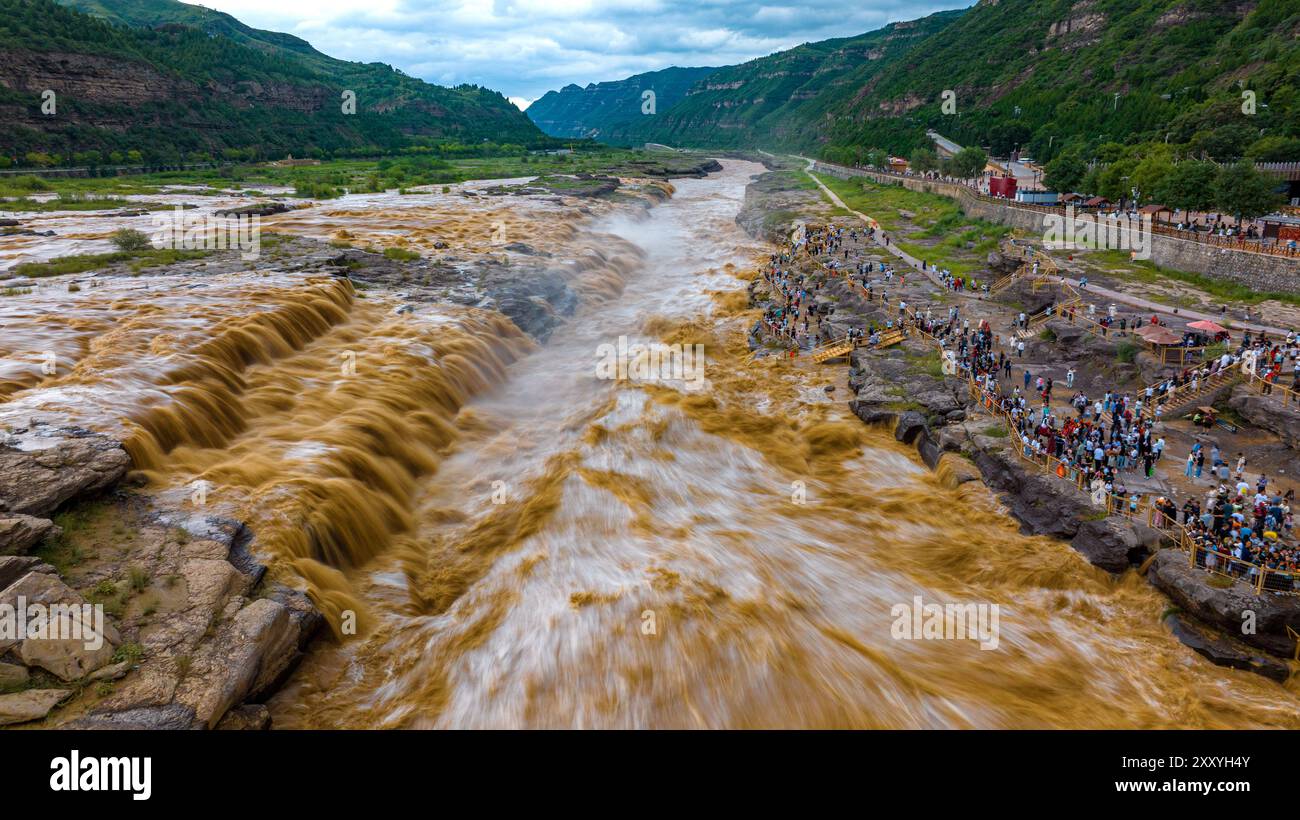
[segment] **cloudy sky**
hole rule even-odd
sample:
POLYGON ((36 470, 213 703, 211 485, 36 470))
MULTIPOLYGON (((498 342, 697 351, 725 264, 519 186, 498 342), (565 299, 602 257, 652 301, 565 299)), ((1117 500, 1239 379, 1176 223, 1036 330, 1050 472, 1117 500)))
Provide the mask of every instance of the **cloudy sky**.
POLYGON ((672 66, 729 65, 806 42, 867 32, 893 21, 914 19, 938 10, 973 5, 972 0, 796 0, 653 0, 275 0, 204 0, 201 4, 233 15, 253 27, 296 34, 331 56, 352 60, 385 62, 421 78, 446 86, 470 81, 500 91, 522 105, 571 82, 582 85, 672 66))

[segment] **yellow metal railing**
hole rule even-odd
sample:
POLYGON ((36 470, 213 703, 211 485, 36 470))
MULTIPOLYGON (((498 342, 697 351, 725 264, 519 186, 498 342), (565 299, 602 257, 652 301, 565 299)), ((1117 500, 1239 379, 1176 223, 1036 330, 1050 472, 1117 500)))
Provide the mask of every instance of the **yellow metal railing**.
POLYGON ((1257 374, 1246 374, 1245 383, 1261 395, 1269 396, 1279 399, 1285 405, 1290 406, 1295 405, 1300 407, 1300 393, 1293 389, 1267 380, 1257 374))

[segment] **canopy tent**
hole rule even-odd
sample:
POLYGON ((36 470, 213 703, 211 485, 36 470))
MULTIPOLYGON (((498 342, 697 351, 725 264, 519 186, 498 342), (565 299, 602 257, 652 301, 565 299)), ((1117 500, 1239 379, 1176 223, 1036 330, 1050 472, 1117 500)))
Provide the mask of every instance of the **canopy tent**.
POLYGON ((1181 335, 1161 325, 1147 325, 1139 328, 1134 332, 1149 343, 1156 345, 1172 345, 1181 344, 1183 340, 1181 335))
POLYGON ((1227 329, 1210 320, 1199 320, 1199 321, 1188 323, 1187 327, 1192 329, 1214 334, 1228 333, 1227 329))

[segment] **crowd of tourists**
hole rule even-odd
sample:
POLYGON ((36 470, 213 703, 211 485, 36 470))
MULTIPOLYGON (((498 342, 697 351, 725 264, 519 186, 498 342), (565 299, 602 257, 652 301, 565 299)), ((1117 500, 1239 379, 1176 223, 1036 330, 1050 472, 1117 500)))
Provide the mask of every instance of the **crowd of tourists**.
MULTIPOLYGON (((986 319, 973 326, 957 307, 915 309, 899 298, 896 310, 877 323, 847 331, 850 341, 877 344, 883 331, 905 324, 933 337, 961 374, 974 380, 989 403, 1009 420, 1017 444, 1027 456, 1090 492, 1103 494, 1112 512, 1146 513, 1141 493, 1128 490, 1124 479, 1138 473, 1150 479, 1167 452, 1161 427, 1164 403, 1178 390, 1196 391, 1208 380, 1254 356, 1258 374, 1271 383, 1279 379, 1284 365, 1294 365, 1300 349, 1300 335, 1276 339, 1245 333, 1236 347, 1138 392, 1110 390, 1096 397, 1074 389, 1075 373, 1071 367, 1062 382, 1071 395, 1069 409, 1053 407, 1052 397, 1059 387, 1051 376, 1012 366, 1023 354, 1023 342, 1007 335, 1006 350, 986 319)), ((1189 455, 1184 475, 1200 479, 1207 471, 1214 488, 1204 504, 1191 500, 1180 510, 1164 497, 1152 503, 1169 521, 1184 525, 1200 550, 1199 566, 1257 580, 1262 567, 1268 570, 1267 589, 1291 589, 1291 571, 1300 585, 1300 551, 1292 539, 1291 493, 1270 496, 1264 475, 1253 490, 1243 479, 1245 459, 1239 455, 1235 476, 1217 448, 1196 444, 1189 455)), ((889 300, 889 288, 903 286, 905 273, 880 260, 853 260, 845 242, 867 237, 865 230, 830 227, 807 231, 785 253, 773 255, 764 274, 781 304, 768 308, 762 320, 772 334, 797 342, 810 336, 808 306, 822 284, 794 271, 794 260, 801 251, 823 259, 824 266, 859 284, 868 301, 889 300)), ((1125 335, 1146 324, 1161 324, 1159 316, 1107 314, 1099 321, 1125 335)), ((973 283, 936 268, 935 275, 951 291, 971 288, 973 283)), ((1202 348, 1211 339, 1188 330, 1181 344, 1202 348)), ((1031 318, 1021 315, 1012 323, 1023 328, 1031 318)), ((1078 304, 1059 307, 1073 315, 1078 304)))
POLYGON ((1253 585, 1259 583, 1263 571, 1263 589, 1277 591, 1300 589, 1300 550, 1291 539, 1293 532, 1293 490, 1281 495, 1268 493, 1267 478, 1262 475, 1254 486, 1240 478, 1232 485, 1225 483, 1210 491, 1203 504, 1195 498, 1187 500, 1180 510, 1169 498, 1158 499, 1155 506, 1162 516, 1157 524, 1167 527, 1175 521, 1183 525, 1194 549, 1196 565, 1209 571, 1244 579, 1253 585))

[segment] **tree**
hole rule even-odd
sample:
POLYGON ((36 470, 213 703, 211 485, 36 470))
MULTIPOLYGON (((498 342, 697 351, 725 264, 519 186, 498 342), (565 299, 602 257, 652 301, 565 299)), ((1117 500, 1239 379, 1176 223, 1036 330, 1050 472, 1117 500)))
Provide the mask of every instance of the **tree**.
POLYGON ((1224 212, 1236 215, 1238 219, 1253 219, 1271 212, 1281 204, 1282 198, 1277 192, 1278 180, 1259 172, 1250 160, 1241 160, 1231 165, 1220 168, 1212 187, 1215 204, 1224 212))
POLYGON ((1103 168, 1099 165, 1091 165, 1078 186, 1082 192, 1095 195, 1099 192, 1100 186, 1100 179, 1103 168))
POLYGON ((1214 198, 1211 190, 1218 168, 1212 163, 1195 160, 1189 160, 1176 164, 1158 187, 1152 190, 1152 197, 1168 207, 1186 211, 1203 211, 1214 207, 1214 198))
POLYGON ((975 147, 968 147, 962 149, 958 152, 944 164, 944 169, 949 175, 963 179, 971 179, 981 175, 988 161, 987 155, 982 149, 975 147))
POLYGON ((1114 203, 1130 198, 1133 185, 1133 174, 1137 164, 1135 160, 1130 158, 1125 158, 1112 163, 1104 168, 1099 176, 1097 193, 1114 203))
POLYGON ((1138 162, 1131 175, 1132 186, 1138 190, 1140 199, 1149 204, 1157 199, 1156 192, 1161 189, 1167 177, 1174 172, 1174 166, 1166 151, 1161 151, 1150 155, 1138 162))
POLYGON ((133 252, 151 248, 152 244, 148 236, 141 231, 123 228, 114 232, 111 237, 112 243, 121 251, 133 252))
POLYGON ((1125 146, 1119 143, 1113 142, 1107 142, 1099 145, 1093 153, 1094 159, 1101 164, 1110 164, 1120 159, 1124 154, 1125 146))
POLYGON ((938 170, 940 166, 939 159, 933 150, 922 147, 913 151, 909 162, 912 170, 922 173, 938 170))
POLYGON ((1026 144, 1031 136, 1030 128, 1019 122, 1005 122, 994 126, 988 133, 988 142, 992 153, 996 156, 1009 156, 1012 152, 1026 144))
POLYGON ((1193 155, 1199 155, 1202 151, 1212 159, 1221 162, 1230 162, 1241 158, 1245 150, 1255 139, 1257 131, 1240 123, 1230 123, 1218 127, 1210 131, 1202 131, 1195 134, 1189 142, 1188 147, 1193 155))
POLYGON ((1046 165, 1044 183, 1049 189, 1059 192, 1069 192, 1079 188, 1089 168, 1083 158, 1082 149, 1076 146, 1071 146, 1046 165))
POLYGON ((1300 161, 1300 139, 1275 135, 1270 135, 1257 140, 1246 150, 1245 155, 1256 162, 1277 162, 1300 161))

